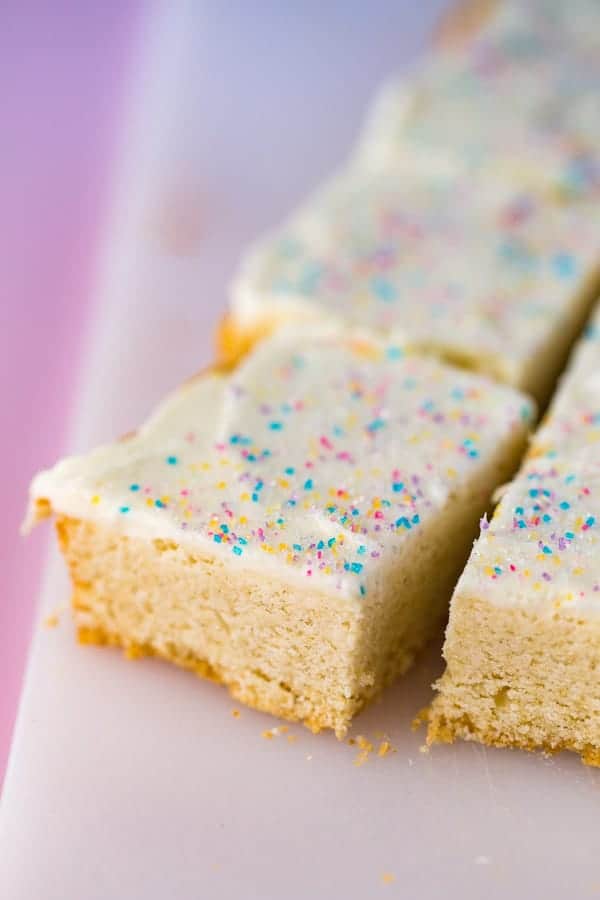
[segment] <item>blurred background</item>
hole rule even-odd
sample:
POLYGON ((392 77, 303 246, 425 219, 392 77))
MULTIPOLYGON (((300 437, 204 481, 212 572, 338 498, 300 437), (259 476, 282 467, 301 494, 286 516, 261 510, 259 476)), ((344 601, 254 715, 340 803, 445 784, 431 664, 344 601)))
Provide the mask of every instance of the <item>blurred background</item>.
MULTIPOLYGON (((156 117, 157 145, 173 156, 172 176, 147 211, 148 239, 156 242, 156 252, 173 260, 165 285, 147 284, 149 304, 137 365, 148 381, 147 398, 155 402, 162 391, 210 360, 212 334, 225 301, 227 283, 243 245, 276 221, 347 154, 374 89, 387 75, 407 69, 419 55, 444 4, 443 0, 379 2, 227 3, 184 0, 105 2, 6 0, 0 5, 0 107, 2 114, 0 185, 0 383, 3 393, 0 456, 3 472, 0 542, 3 587, 0 596, 0 778, 4 772, 34 619, 49 531, 42 527, 26 540, 19 536, 30 477, 70 449, 69 433, 76 413, 78 381, 92 346, 104 296, 97 283, 102 264, 103 242, 112 216, 117 172, 122 171, 139 84, 139 68, 148 57, 148 41, 162 40, 155 21, 186 25, 161 58, 167 72, 154 74, 171 86, 156 117), (161 336, 166 332, 178 345, 166 352, 161 336)), ((116 433, 137 423, 125 390, 122 416, 112 423, 116 433)), ((98 372, 100 397, 104 373, 98 372)))

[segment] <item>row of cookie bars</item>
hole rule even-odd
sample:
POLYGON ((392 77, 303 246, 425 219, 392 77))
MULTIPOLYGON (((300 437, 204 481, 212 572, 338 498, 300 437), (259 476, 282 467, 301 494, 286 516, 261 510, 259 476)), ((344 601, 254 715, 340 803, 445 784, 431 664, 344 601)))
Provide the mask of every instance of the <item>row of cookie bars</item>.
POLYGON ((279 227, 248 252, 233 283, 231 309, 220 333, 223 357, 233 361, 258 338, 289 320, 359 327, 491 375, 545 402, 598 289, 600 250, 600 55, 597 51, 598 5, 587 0, 566 7, 551 0, 498 3, 492 16, 467 47, 433 52, 411 78, 384 88, 350 161, 279 227), (582 18, 597 28, 582 28, 582 18))
MULTIPOLYGON (((230 375, 215 369, 176 391, 134 436, 41 473, 31 485, 31 522, 53 513, 73 581, 75 617, 81 641, 121 645, 129 654, 153 653, 227 684, 234 695, 250 705, 344 735, 353 715, 409 664, 440 623, 494 489, 512 475, 523 452, 535 407, 519 386, 544 399, 589 305, 598 247, 593 199, 594 179, 587 152, 576 158, 586 187, 557 194, 499 161, 485 177, 479 159, 458 166, 460 152, 448 145, 448 160, 440 164, 408 135, 391 162, 380 163, 375 123, 348 167, 243 264, 231 313, 220 337, 231 359, 264 338, 230 375), (485 373, 463 371, 435 357, 443 357, 485 373)), ((428 61, 426 70, 474 66, 473 47, 428 61)), ((411 118, 420 114, 427 83, 411 85, 411 118)), ((514 20, 504 11, 486 27, 493 39, 514 20)), ((531 40, 530 16, 521 10, 522 45, 531 40)), ((576 38, 564 32, 565 53, 576 53, 576 38)), ((561 143, 558 152, 567 170, 573 161, 561 143)))

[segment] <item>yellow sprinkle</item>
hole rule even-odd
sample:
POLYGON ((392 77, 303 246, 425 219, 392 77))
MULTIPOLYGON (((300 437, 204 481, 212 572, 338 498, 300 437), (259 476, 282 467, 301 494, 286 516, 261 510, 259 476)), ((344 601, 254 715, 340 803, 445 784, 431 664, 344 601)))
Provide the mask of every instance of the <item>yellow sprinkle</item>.
POLYGON ((92 504, 96 505, 100 503, 101 499, 99 495, 94 495, 93 497, 92 495, 91 502, 92 504))
POLYGON ((217 486, 218 489, 224 489, 227 487, 227 483, 224 481, 219 481, 216 486, 217 486))
POLYGON ((46 616, 44 621, 44 625, 49 628, 54 628, 58 626, 59 622, 59 617, 56 613, 46 616))
POLYGON ((386 885, 392 884, 395 880, 395 876, 394 874, 389 872, 386 872, 382 874, 381 879, 383 884, 386 885))

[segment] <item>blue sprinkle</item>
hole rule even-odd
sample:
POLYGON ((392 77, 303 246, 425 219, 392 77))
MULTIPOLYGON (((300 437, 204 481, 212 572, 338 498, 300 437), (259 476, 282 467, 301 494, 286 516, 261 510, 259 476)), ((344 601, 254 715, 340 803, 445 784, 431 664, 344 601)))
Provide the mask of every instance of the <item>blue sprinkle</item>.
POLYGON ((594 516, 589 516, 586 520, 586 526, 591 527, 595 524, 595 520, 596 521, 594 516))
POLYGON ((238 556, 240 556, 242 553, 243 552, 241 547, 237 546, 233 546, 232 548, 232 552, 238 556))
POLYGON ((366 594, 366 590, 365 586, 361 584, 360 587, 360 592, 361 596, 365 596, 366 594))
POLYGON ((367 549, 364 545, 360 545, 357 550, 357 552, 359 555, 363 555, 366 553, 366 549, 367 549))
POLYGON ((395 524, 397 528, 402 526, 410 530, 412 526, 408 518, 404 517, 401 517, 396 520, 395 524))
POLYGON ((293 545, 293 549, 297 552, 302 552, 302 546, 299 544, 294 543, 293 545))
POLYGON ((166 458, 166 462, 170 465, 175 465, 179 462, 177 456, 171 455, 166 458))
POLYGON ((544 514, 542 518, 545 523, 549 522, 553 519, 552 518, 548 513, 544 514))
POLYGON ((559 504, 561 509, 566 510, 570 508, 570 504, 567 500, 563 501, 559 504))
POLYGON ((318 550, 323 550, 325 545, 323 540, 320 540, 316 545, 318 550))
POLYGON ((225 523, 220 525, 220 529, 223 533, 227 534, 229 531, 229 527, 225 523))
POLYGON ((371 279, 371 290, 376 297, 384 302, 392 302, 397 299, 398 294, 396 288, 389 280, 379 277, 371 279))
POLYGON ((523 515, 524 513, 524 508, 521 506, 519 506, 515 508, 515 514, 519 515, 523 515))
POLYGON ((543 548, 543 553, 547 555, 551 555, 552 553, 552 549, 546 545, 543 548))
POLYGON ((270 423, 269 424, 269 429, 275 431, 279 431, 283 429, 283 423, 278 421, 274 421, 270 423))
POLYGON ((529 496, 533 498, 537 497, 539 493, 539 489, 530 489, 529 492, 529 496))
POLYGON ((552 266, 556 274, 561 278, 570 278, 574 276, 576 272, 576 262, 574 258, 571 254, 564 252, 555 254, 552 261, 552 266))
POLYGON ((387 348, 386 355, 388 359, 393 360, 397 360, 403 358, 403 351, 398 347, 393 346, 387 348))
POLYGON ((286 467, 284 471, 286 472, 284 473, 288 475, 292 475, 296 472, 295 471, 294 467, 286 467))
POLYGON ((420 520, 420 516, 418 514, 414 514, 412 518, 412 523, 415 524, 419 524, 420 520))
POLYGON ((128 506, 121 506, 119 511, 121 512, 119 513, 125 514, 129 512, 130 511, 130 507, 128 506))
POLYGON ((327 543, 328 547, 330 548, 336 543, 336 539, 337 538, 333 537, 329 539, 327 543))
POLYGON ((400 482, 396 482, 392 485, 394 493, 395 492, 399 492, 403 490, 404 488, 404 483, 400 482))
POLYGON ((140 485, 136 483, 134 483, 130 485, 130 491, 136 492, 140 490, 140 485))
POLYGON ((156 499, 158 500, 155 500, 155 506, 159 508, 164 508, 165 506, 165 505, 160 499, 156 499))
POLYGON ((367 425, 367 428, 370 432, 374 432, 384 427, 386 422, 380 418, 373 420, 373 421, 367 425))
POLYGON ((222 541, 222 536, 219 534, 214 534, 213 538, 214 542, 221 543, 222 541))
POLYGON ((304 489, 307 490, 312 490, 313 488, 313 480, 309 478, 305 481, 304 485, 304 489))

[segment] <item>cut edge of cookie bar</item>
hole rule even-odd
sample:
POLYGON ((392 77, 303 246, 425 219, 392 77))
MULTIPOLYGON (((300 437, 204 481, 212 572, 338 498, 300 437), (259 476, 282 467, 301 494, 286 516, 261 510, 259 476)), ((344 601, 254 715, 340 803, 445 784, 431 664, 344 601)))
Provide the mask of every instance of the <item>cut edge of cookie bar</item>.
POLYGON ((600 621, 561 611, 540 612, 532 609, 498 606, 480 598, 459 594, 454 597, 444 651, 447 669, 435 686, 438 693, 428 713, 428 743, 451 743, 458 738, 494 746, 546 751, 552 753, 568 750, 578 753, 586 764, 600 766, 600 621))

